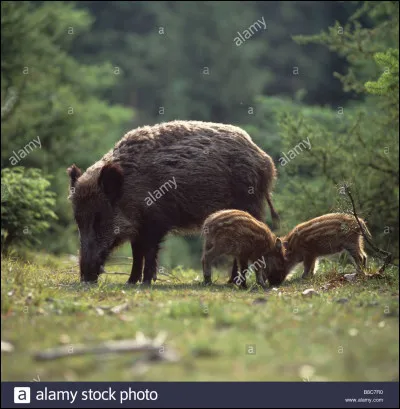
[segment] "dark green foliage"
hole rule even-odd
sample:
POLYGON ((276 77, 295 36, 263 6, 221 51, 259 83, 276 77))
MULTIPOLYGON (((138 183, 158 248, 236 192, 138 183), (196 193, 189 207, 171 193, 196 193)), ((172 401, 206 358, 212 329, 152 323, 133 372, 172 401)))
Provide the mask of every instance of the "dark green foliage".
POLYGON ((302 42, 317 42, 328 45, 331 49, 346 57, 349 63, 349 69, 346 75, 337 75, 341 80, 345 90, 358 92, 363 99, 324 112, 329 121, 308 117, 305 110, 298 115, 287 113, 280 118, 280 134, 283 139, 283 148, 286 152, 304 138, 310 138, 312 148, 303 152, 286 166, 282 172, 287 181, 282 182, 281 196, 285 201, 284 220, 301 220, 333 210, 350 210, 348 201, 344 200, 340 188, 344 182, 349 183, 358 200, 357 204, 361 215, 366 219, 377 243, 398 255, 398 197, 399 193, 398 96, 399 88, 398 65, 398 3, 392 2, 370 2, 374 4, 363 5, 343 28, 338 23, 327 32, 317 36, 298 38, 302 42), (373 23, 371 28, 362 27, 357 18, 365 12, 373 23), (294 200, 286 201, 290 195, 294 200))
POLYGON ((248 108, 254 104, 259 94, 292 96, 299 91, 306 92, 309 102, 332 103, 345 98, 338 81, 332 77, 331 66, 342 68, 343 64, 340 59, 320 46, 309 46, 304 49, 292 40, 292 35, 317 32, 331 23, 336 15, 348 16, 347 7, 337 2, 213 2, 120 2, 83 1, 76 5, 90 11, 96 18, 91 32, 77 38, 73 54, 85 61, 109 61, 121 71, 119 84, 106 94, 109 99, 133 106, 138 110, 138 123, 151 123, 174 119, 192 119, 233 123, 244 123, 249 119, 248 108), (266 27, 253 31, 253 35, 238 46, 234 41, 237 36, 258 20, 264 19, 266 27), (293 74, 294 67, 298 67, 299 75, 293 74), (315 64, 318 59, 324 60, 325 64, 315 64), (320 83, 324 83, 324 92, 321 91, 320 83))

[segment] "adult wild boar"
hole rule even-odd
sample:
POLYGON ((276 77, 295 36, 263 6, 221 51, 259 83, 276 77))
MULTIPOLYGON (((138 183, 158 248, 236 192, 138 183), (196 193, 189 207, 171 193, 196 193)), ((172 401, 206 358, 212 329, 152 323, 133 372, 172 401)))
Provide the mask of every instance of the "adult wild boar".
MULTIPOLYGON (((70 196, 80 235, 80 272, 82 281, 96 281, 109 254, 115 247, 129 240, 131 244, 134 261, 128 283, 136 283, 143 278, 143 282, 149 284, 156 276, 158 251, 161 242, 168 232, 185 233, 199 230, 207 216, 218 210, 232 208, 246 211, 259 220, 263 219, 264 199, 268 202, 273 220, 278 223, 279 217, 273 206, 270 195, 273 182, 276 177, 276 168, 271 158, 253 143, 249 135, 243 130, 232 125, 194 121, 173 121, 151 126, 144 126, 128 132, 107 154, 83 173, 74 165, 67 169, 70 179, 70 196)), ((235 260, 230 281, 234 280, 237 274, 237 263, 235 260)))

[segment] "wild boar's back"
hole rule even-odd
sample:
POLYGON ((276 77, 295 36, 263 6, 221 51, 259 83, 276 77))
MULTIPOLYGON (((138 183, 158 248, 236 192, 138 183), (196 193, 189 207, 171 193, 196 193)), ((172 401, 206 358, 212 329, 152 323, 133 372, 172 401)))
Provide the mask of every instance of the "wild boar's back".
POLYGON ((117 163, 122 167, 124 175, 123 197, 121 201, 121 207, 126 209, 128 214, 134 207, 134 214, 140 213, 142 217, 168 224, 170 228, 198 228, 207 216, 214 211, 226 208, 239 208, 259 215, 263 206, 263 200, 271 187, 271 183, 276 176, 276 170, 271 158, 253 143, 249 135, 241 129, 231 125, 208 123, 197 121, 174 121, 153 126, 147 126, 128 132, 102 160, 117 163), (162 197, 154 201, 150 206, 146 203, 154 192, 162 187, 162 197))

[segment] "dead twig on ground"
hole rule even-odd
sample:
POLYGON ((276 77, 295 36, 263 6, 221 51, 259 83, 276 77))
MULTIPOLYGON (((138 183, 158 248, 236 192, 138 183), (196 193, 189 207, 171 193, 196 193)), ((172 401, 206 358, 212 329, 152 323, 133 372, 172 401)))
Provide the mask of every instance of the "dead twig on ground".
POLYGON ((98 354, 135 353, 149 353, 156 358, 165 359, 162 355, 164 348, 164 344, 166 337, 166 332, 161 332, 153 339, 145 337, 142 333, 138 333, 135 339, 131 339, 115 341, 108 341, 95 345, 76 344, 74 345, 65 345, 34 353, 34 359, 38 361, 50 360, 54 360, 67 357, 98 354))

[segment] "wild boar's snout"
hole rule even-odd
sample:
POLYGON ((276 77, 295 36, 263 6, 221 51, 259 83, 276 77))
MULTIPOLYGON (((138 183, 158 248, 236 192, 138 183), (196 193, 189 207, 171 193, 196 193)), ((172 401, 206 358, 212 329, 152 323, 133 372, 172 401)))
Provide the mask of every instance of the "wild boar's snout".
POLYGON ((271 274, 268 276, 268 280, 271 286, 278 286, 284 282, 286 275, 280 271, 279 272, 271 274))
POLYGON ((84 239, 81 242, 80 260, 81 282, 96 282, 100 273, 102 266, 104 262, 94 241, 89 241, 84 239))
POLYGON ((86 256, 81 256, 80 263, 81 278, 81 282, 96 282, 100 273, 101 268, 102 264, 100 261, 86 256))

